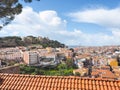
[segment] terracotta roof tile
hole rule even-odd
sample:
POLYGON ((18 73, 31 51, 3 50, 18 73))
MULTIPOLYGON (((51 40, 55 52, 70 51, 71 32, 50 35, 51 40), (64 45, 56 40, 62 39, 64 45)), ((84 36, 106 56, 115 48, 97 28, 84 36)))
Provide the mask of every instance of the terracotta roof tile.
POLYGON ((93 85, 89 84, 89 89, 92 90, 92 86, 93 85))
POLYGON ((97 79, 96 81, 96 85, 99 85, 99 81, 97 79))
POLYGON ((108 90, 112 90, 111 86, 108 86, 108 90))
POLYGON ((89 85, 87 83, 85 86, 87 90, 89 90, 89 85))
POLYGON ((104 90, 108 90, 108 88, 105 84, 104 86, 104 90))
POLYGON ((99 90, 100 88, 100 86, 98 84, 96 87, 97 89, 95 90, 99 90))
POLYGON ((103 81, 103 85, 106 86, 107 85, 105 81, 103 81))
POLYGON ((95 79, 75 77, 63 76, 65 77, 61 76, 46 76, 32 75, 28 75, 12 74, 4 74, 0 73, 0 82, 1 80, 0 85, 1 83, 0 88, 0 90, 119 90, 120 88, 120 80, 113 80, 97 79, 98 78, 95 79))
POLYGON ((120 87, 116 87, 116 90, 119 90, 120 88, 120 87))

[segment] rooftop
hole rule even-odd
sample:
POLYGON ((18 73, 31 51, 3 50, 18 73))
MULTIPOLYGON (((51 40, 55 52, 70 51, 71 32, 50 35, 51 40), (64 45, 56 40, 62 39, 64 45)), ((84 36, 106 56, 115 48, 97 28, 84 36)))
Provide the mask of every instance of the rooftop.
POLYGON ((12 89, 17 90, 119 90, 120 86, 120 80, 114 80, 100 79, 84 78, 72 76, 46 76, 34 75, 30 75, 14 74, 8 74, 0 73, 0 89, 3 90, 14 90, 12 89))
POLYGON ((92 74, 91 72, 92 76, 97 75, 99 75, 99 77, 111 79, 109 78, 113 79, 116 79, 117 77, 113 74, 115 73, 113 73, 109 70, 104 70, 100 69, 102 70, 97 69, 97 70, 92 71, 92 74))

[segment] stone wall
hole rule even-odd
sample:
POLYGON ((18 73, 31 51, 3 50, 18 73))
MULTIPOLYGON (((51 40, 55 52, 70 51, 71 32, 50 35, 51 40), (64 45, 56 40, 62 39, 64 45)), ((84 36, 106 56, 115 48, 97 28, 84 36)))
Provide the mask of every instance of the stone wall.
POLYGON ((10 66, 2 68, 0 68, 0 73, 6 73, 15 74, 19 74, 20 73, 20 69, 19 65, 13 65, 15 66, 10 66))

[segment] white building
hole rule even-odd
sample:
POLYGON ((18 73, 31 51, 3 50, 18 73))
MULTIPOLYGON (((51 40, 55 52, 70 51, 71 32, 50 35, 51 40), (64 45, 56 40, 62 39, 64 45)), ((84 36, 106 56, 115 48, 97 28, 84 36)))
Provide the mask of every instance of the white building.
POLYGON ((39 63, 38 62, 38 53, 35 51, 28 51, 24 52, 24 58, 23 59, 26 64, 31 65, 39 63))
POLYGON ((40 58, 39 62, 40 66, 44 66, 45 67, 50 65, 54 65, 53 66, 58 64, 59 63, 59 59, 58 61, 57 58, 56 54, 52 53, 50 54, 46 54, 40 58))

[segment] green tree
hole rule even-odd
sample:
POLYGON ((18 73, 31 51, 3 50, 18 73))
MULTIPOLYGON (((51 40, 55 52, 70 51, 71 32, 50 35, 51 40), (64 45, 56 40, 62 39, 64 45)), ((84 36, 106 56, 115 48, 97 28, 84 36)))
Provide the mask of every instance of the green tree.
POLYGON ((21 37, 13 36, 8 36, 10 37, 5 37, 0 39, 0 47, 11 47, 20 46, 24 46, 24 42, 22 41, 21 37))
POLYGON ((73 69, 68 69, 64 70, 64 71, 63 75, 66 76, 73 75, 73 69))
POLYGON ((59 64, 57 68, 59 69, 57 70, 66 69, 67 69, 67 65, 65 64, 59 64))
POLYGON ((80 76, 80 74, 81 73, 77 72, 76 71, 75 76, 80 76))
POLYGON ((68 68, 74 68, 74 64, 72 59, 67 59, 66 62, 68 68))
MULTIPOLYGON (((15 16, 16 15, 20 14, 22 11, 22 5, 19 1, 21 0, 0 0, 0 29, 1 29, 8 24, 13 20, 14 20, 15 16)), ((22 0, 27 3, 30 3, 34 0, 22 0)), ((39 1, 41 0, 37 0, 35 1, 39 1)))

